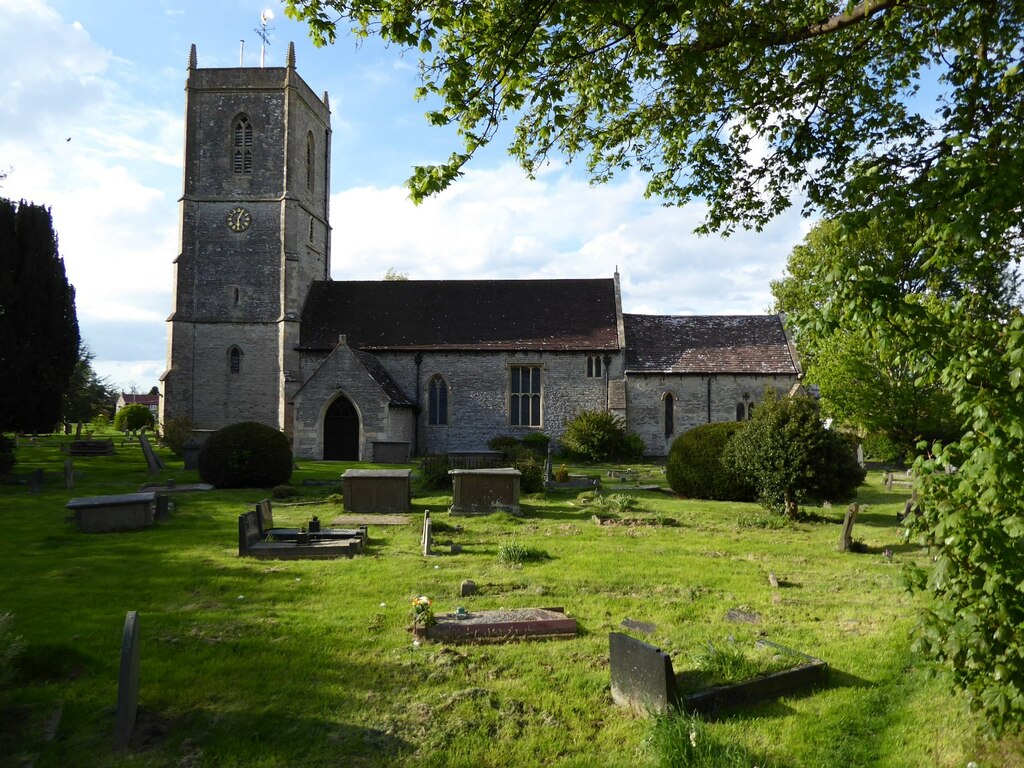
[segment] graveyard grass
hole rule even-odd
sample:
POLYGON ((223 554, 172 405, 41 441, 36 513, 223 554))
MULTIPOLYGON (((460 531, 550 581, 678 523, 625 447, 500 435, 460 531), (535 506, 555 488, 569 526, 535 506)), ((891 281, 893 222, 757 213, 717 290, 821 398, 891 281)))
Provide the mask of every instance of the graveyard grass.
MULTIPOLYGON (((824 520, 778 526, 750 505, 679 500, 664 492, 636 490, 642 507, 617 514, 646 524, 597 525, 572 491, 522 499, 523 516, 449 517, 447 496, 417 495, 408 525, 370 527, 366 554, 336 561, 262 561, 237 558, 237 517, 269 492, 256 489, 174 494, 171 521, 134 533, 81 535, 64 518, 70 497, 130 492, 153 480, 197 481, 164 451, 169 470, 150 476, 138 445, 119 445, 116 456, 75 459, 76 488, 64 490, 58 436, 20 446, 16 473, 45 468, 44 491, 32 495, 27 485, 0 485, 4 546, 0 611, 13 613, 15 633, 25 641, 12 684, 0 690, 0 764, 23 766, 552 766, 902 766, 909 767, 1024 766, 1019 738, 987 743, 962 701, 909 649, 914 607, 899 585, 901 564, 925 559, 924 551, 903 543, 894 517, 908 493, 886 492, 876 471, 859 493, 863 509, 853 533, 868 550, 858 554, 837 552, 842 508, 818 510, 824 520), (828 661, 831 683, 824 689, 731 713, 715 722, 640 717, 612 705, 609 689, 608 632, 625 630, 670 653, 678 674, 711 646, 750 645, 761 636, 828 661), (413 643, 408 628, 412 599, 428 595, 438 611, 562 606, 580 624, 578 638, 463 645, 413 643), (118 752, 113 743, 121 631, 128 610, 139 611, 141 642, 140 713, 130 748, 118 752), (435 557, 422 556, 419 525, 426 509, 435 521, 435 557), (511 541, 543 557, 500 563, 499 552, 511 541), (759 616, 757 624, 726 620, 730 607, 759 616), (650 636, 622 628, 626 618, 655 625, 650 636), (460 599, 462 580, 474 579, 480 593, 460 599), (449 541, 463 546, 461 555, 444 554, 449 541)), ((325 498, 338 488, 303 485, 303 480, 333 481, 351 464, 300 461, 292 482, 313 506, 274 505, 276 525, 301 524, 316 513, 326 524, 343 511, 325 498)), ((665 484, 658 468, 639 466, 639 482, 665 484)), ((572 468, 573 472, 603 473, 603 468, 572 468)))

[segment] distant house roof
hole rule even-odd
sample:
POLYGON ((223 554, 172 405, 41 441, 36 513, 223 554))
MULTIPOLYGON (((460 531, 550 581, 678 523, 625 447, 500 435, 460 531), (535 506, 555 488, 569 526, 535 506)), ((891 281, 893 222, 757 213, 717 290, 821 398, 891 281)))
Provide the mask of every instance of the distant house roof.
POLYGON ((625 366, 628 373, 681 373, 704 374, 717 373, 798 375, 800 370, 779 317, 774 315, 752 316, 663 316, 623 314, 626 346, 625 366))
POLYGON ((123 401, 125 405, 136 404, 140 404, 148 406, 159 406, 159 394, 139 394, 121 393, 120 397, 123 401))
POLYGON ((299 347, 310 350, 333 350, 342 334, 350 347, 369 351, 400 350, 618 350, 615 286, 613 279, 583 279, 579 280, 353 281, 319 281, 313 284, 303 308, 299 347))

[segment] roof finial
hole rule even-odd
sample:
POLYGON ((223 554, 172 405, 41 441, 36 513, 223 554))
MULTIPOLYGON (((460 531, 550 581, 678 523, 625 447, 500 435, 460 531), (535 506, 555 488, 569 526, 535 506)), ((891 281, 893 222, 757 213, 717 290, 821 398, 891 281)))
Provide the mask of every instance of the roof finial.
POLYGON ((286 65, 289 68, 294 69, 296 65, 294 43, 290 41, 287 54, 286 65))
POLYGON ((330 111, 329 96, 327 91, 325 89, 323 96, 323 102, 325 107, 327 108, 328 112, 330 111))
POLYGON ((191 71, 192 70, 197 68, 197 53, 196 44, 192 43, 190 49, 188 67, 191 71))

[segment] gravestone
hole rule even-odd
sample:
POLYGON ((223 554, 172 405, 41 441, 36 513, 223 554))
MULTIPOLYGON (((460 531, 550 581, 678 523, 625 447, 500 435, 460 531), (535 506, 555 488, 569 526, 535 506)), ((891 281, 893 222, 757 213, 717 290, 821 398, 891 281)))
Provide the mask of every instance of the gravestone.
POLYGON ((865 464, 864 452, 862 444, 857 444, 856 456, 859 467, 864 468, 865 464))
POLYGON ((428 513, 425 514, 424 519, 422 539, 422 551, 424 556, 428 556, 432 555, 432 522, 428 513))
POLYGON ((128 611, 124 626, 121 648, 116 719, 115 741, 120 746, 126 745, 130 739, 136 720, 138 708, 140 653, 140 646, 138 612, 128 611))
POLYGON ((460 596, 464 597, 473 595, 477 593, 477 586, 475 582, 471 580, 465 580, 461 582, 460 589, 460 596))
POLYGON ((166 468, 163 461, 154 451, 145 432, 141 432, 138 437, 150 473, 156 473, 166 468))
POLYGON ((36 469, 29 474, 30 484, 30 493, 41 493, 44 480, 44 471, 41 469, 36 469))
POLYGON ((641 714, 655 713, 666 714, 678 705, 678 695, 675 676, 670 657, 660 649, 624 634, 614 632, 609 634, 611 685, 612 700, 616 705, 630 708, 641 714))
POLYGON ((851 551, 853 541, 852 534, 852 529, 859 510, 859 504, 851 504, 848 508, 843 520, 841 535, 838 546, 838 551, 851 551))
POLYGON ((74 475, 73 460, 69 458, 70 459, 65 460, 63 467, 65 489, 74 489, 74 475))
POLYGON ((158 521, 163 522, 170 519, 170 504, 169 495, 162 493, 157 493, 155 499, 155 519, 158 521))

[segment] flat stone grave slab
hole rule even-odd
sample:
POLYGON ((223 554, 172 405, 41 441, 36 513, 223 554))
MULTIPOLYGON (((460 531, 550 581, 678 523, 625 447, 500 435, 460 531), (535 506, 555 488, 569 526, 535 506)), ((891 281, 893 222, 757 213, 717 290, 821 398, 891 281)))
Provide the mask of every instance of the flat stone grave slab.
POLYGON ((562 608, 525 608, 505 610, 487 610, 468 612, 463 616, 453 613, 437 614, 437 623, 426 629, 426 638, 433 640, 455 641, 488 640, 503 640, 533 637, 574 637, 578 630, 576 620, 566 616, 562 608))
POLYGON ((405 513, 411 510, 411 469, 384 470, 362 469, 349 469, 342 476, 344 502, 346 510, 351 513, 405 513))
POLYGON ((348 514, 338 516, 332 519, 331 525, 336 526, 354 527, 374 525, 393 526, 400 526, 407 525, 411 519, 409 515, 395 514, 373 515, 349 515, 348 514))
POLYGON ((77 498, 69 500, 65 507, 71 511, 71 518, 81 532, 89 533, 112 532, 142 529, 153 525, 156 493, 151 491, 137 493, 77 498))

